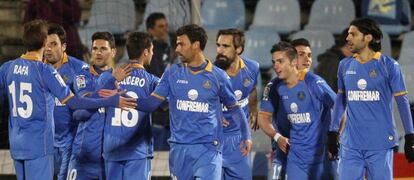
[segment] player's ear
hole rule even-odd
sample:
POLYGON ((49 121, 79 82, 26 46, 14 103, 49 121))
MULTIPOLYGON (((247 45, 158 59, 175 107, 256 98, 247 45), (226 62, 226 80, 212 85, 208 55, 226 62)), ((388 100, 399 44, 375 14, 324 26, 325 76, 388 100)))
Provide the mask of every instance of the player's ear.
POLYGON ((298 58, 293 58, 295 59, 291 60, 291 64, 296 67, 298 63, 298 58))
POLYGON ((200 42, 198 41, 196 41, 193 43, 192 44, 193 49, 201 49, 200 44, 200 42))
POLYGON ((65 52, 67 47, 67 45, 68 44, 64 43, 63 42, 62 47, 63 52, 65 52))
POLYGON ((112 57, 115 57, 117 52, 117 49, 115 48, 111 48, 111 53, 112 57))
POLYGON ((373 36, 370 34, 368 34, 364 36, 365 41, 370 42, 373 40, 373 36))
POLYGON ((240 55, 243 49, 242 46, 240 46, 236 48, 236 51, 238 55, 240 55))

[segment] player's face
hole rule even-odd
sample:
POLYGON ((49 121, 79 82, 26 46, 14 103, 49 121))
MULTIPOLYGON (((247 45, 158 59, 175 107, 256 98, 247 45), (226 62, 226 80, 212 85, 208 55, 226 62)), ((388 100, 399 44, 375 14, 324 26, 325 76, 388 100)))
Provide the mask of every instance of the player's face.
POLYGON ((272 54, 272 58, 273 68, 277 75, 279 79, 284 80, 295 74, 293 74, 293 71, 297 64, 297 59, 295 59, 291 61, 287 55, 286 52, 282 51, 277 51, 273 53, 272 54))
POLYGON ((110 47, 110 43, 107 41, 102 39, 98 39, 94 41, 93 40, 92 49, 92 61, 95 66, 99 68, 103 68, 106 66, 110 65, 112 61, 116 54, 116 51, 110 47))
POLYGON ((149 29, 149 32, 155 39, 159 39, 164 40, 164 41, 168 39, 168 23, 166 19, 160 19, 156 20, 153 28, 149 29))
POLYGON ((193 59, 195 48, 195 43, 192 44, 189 39, 187 35, 180 35, 182 36, 178 36, 177 39, 176 44, 177 42, 176 48, 176 52, 177 54, 181 59, 183 63, 190 63, 193 59))
POLYGON ((215 62, 215 65, 219 67, 224 70, 227 70, 237 57, 238 52, 233 43, 233 36, 231 35, 220 35, 216 42, 217 48, 217 54, 215 62))
POLYGON ((145 58, 143 63, 145 64, 143 65, 149 65, 151 62, 153 54, 153 45, 152 42, 150 48, 146 49, 144 53, 146 53, 145 58))
POLYGON ((312 53, 310 47, 301 45, 297 46, 294 48, 296 49, 298 53, 298 57, 297 68, 299 70, 307 69, 311 67, 312 61, 312 53))
POLYGON ((57 34, 50 34, 52 35, 48 35, 46 41, 46 47, 44 52, 44 56, 48 61, 49 63, 54 64, 62 60, 63 54, 66 48, 66 44, 62 44, 57 34))
POLYGON ((365 35, 359 31, 357 27, 352 25, 351 25, 348 31, 348 35, 346 39, 347 40, 347 44, 349 48, 352 53, 359 53, 360 51, 368 46, 368 43, 365 35))

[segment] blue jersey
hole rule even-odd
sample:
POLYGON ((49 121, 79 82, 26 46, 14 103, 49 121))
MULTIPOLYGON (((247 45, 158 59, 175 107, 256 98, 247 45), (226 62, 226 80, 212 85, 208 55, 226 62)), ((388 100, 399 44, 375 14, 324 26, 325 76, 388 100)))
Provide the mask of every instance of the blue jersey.
MULTIPOLYGON (((72 154, 79 159, 86 162, 100 162, 101 160, 103 134, 105 115, 105 108, 100 108, 86 121, 79 122, 75 138, 74 139, 72 147, 72 154)), ((78 95, 84 95, 95 91, 100 83, 99 75, 95 69, 94 66, 90 66, 89 72, 85 72, 76 76, 76 84, 75 88, 78 95)), ((107 70, 110 72, 112 70, 107 70)))
MULTIPOLYGON (((277 91, 278 87, 282 84, 282 81, 276 78, 274 78, 267 84, 265 88, 263 93, 263 97, 260 104, 260 111, 264 112, 269 113, 272 115, 272 124, 281 135, 288 138, 290 137, 290 123, 287 119, 287 115, 285 110, 281 105, 280 107, 281 99, 279 98, 279 94, 277 91)), ((272 141, 272 147, 274 150, 276 143, 275 145, 272 141)))
POLYGON ((209 143, 216 142, 221 142, 222 138, 222 104, 228 107, 236 104, 237 102, 231 86, 230 79, 226 73, 208 61, 206 67, 199 71, 194 72, 185 64, 175 64, 165 71, 159 84, 152 95, 163 100, 168 99, 169 103, 171 136, 169 141, 174 143, 189 144, 209 143))
POLYGON ((399 65, 396 61, 389 57, 377 52, 372 60, 365 63, 361 63, 354 57, 347 58, 341 61, 338 70, 338 93, 345 93, 347 108, 347 122, 340 142, 351 149, 372 150, 388 149, 397 145, 398 137, 392 112, 392 95, 397 96, 407 94, 402 73, 399 65))
POLYGON ((325 157, 325 145, 328 128, 330 121, 323 116, 326 108, 330 109, 333 105, 335 94, 329 86, 323 79, 316 75, 308 72, 302 71, 302 74, 306 73, 306 75, 302 75, 297 85, 289 89, 284 82, 277 88, 281 100, 281 104, 287 113, 287 118, 291 124, 289 141, 290 145, 288 156, 288 160, 303 164, 310 164, 322 162, 325 157))
MULTIPOLYGON (((127 111, 120 108, 114 108, 106 108, 106 116, 104 132, 104 136, 103 155, 105 160, 114 161, 133 160, 146 158, 152 156, 153 148, 150 113, 131 109, 127 111)), ((144 98, 149 96, 155 88, 159 81, 159 78, 147 72, 142 65, 133 63, 131 67, 135 68, 130 72, 130 75, 120 82, 120 89, 127 91, 128 96, 136 98, 140 97, 144 98)), ((110 73, 106 72, 101 75, 102 82, 113 76, 110 73)))
POLYGON ((14 159, 33 159, 53 153, 53 129, 52 127, 53 121, 54 97, 57 97, 60 102, 65 103, 69 98, 74 97, 72 93, 56 70, 52 66, 44 64, 41 60, 36 57, 26 55, 22 55, 21 57, 3 64, 0 70, 0 89, 6 88, 8 96, 10 113, 9 122, 9 138, 11 154, 14 159))
MULTIPOLYGON (((77 123, 72 120, 72 110, 64 104, 63 104, 55 97, 54 121, 55 127, 55 144, 57 147, 61 147, 65 145, 72 144, 73 137, 76 130, 77 123)), ((63 60, 61 68, 56 69, 61 76, 66 84, 72 91, 72 92, 76 92, 76 87, 77 78, 76 80, 77 75, 82 74, 82 71, 89 70, 89 65, 80 60, 70 56, 66 56, 66 52, 63 56, 63 60)))
MULTIPOLYGON (((249 105, 248 107, 249 99, 249 95, 255 87, 257 83, 257 79, 260 72, 259 69, 259 64, 256 62, 245 58, 240 60, 240 69, 238 73, 233 75, 229 74, 231 83, 237 100, 239 104, 243 110, 247 118, 249 117, 249 105)), ((231 114, 227 112, 227 108, 223 107, 224 111, 223 110, 224 118, 230 122, 228 126, 224 128, 224 134, 229 133, 240 132, 240 125, 239 120, 233 120, 231 114)))

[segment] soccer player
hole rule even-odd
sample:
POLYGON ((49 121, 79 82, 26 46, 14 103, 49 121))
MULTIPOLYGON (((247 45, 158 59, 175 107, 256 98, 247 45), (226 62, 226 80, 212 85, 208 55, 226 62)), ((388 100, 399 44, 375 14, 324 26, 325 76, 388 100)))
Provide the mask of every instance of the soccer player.
MULTIPOLYGON (((103 154, 105 161, 105 169, 106 177, 110 179, 126 180, 131 179, 150 179, 151 161, 153 150, 153 145, 151 127, 151 122, 150 113, 139 111, 135 109, 124 110, 119 108, 107 108, 104 132, 104 137, 103 154)), ((152 93, 159 81, 159 78, 149 73, 144 69, 144 65, 149 65, 153 54, 153 50, 152 39, 148 34, 139 32, 134 32, 129 34, 126 42, 126 46, 131 65, 133 69, 130 73, 130 75, 119 83, 119 88, 127 93, 127 95, 135 98, 142 97, 148 97, 152 93)), ((103 81, 110 80, 112 77, 110 72, 103 72, 102 77, 103 81)))
MULTIPOLYGON (((259 123, 267 123, 262 125, 268 127, 272 124, 274 129, 276 127, 280 136, 281 143, 285 142, 285 138, 289 138, 290 127, 290 123, 287 119, 286 114, 282 106, 279 106, 279 95, 276 88, 281 81, 280 79, 274 78, 267 85, 264 91, 264 95, 260 105, 260 112, 261 110, 259 123)), ((269 179, 285 179, 287 158, 287 154, 282 151, 279 147, 278 143, 272 139, 272 166, 271 170, 269 174, 269 179)), ((310 69, 312 62, 312 55, 311 48, 309 43, 306 39, 300 38, 292 41, 291 43, 295 48, 298 54, 297 61, 297 69, 301 70, 310 69)), ((273 135, 270 137, 274 137, 273 135)))
MULTIPOLYGON (((217 56, 214 64, 225 71, 230 76, 230 80, 239 105, 240 105, 244 112, 246 117, 257 118, 257 94, 255 86, 256 86, 258 76, 260 72, 258 63, 249 59, 240 57, 240 55, 244 49, 245 37, 242 31, 235 29, 224 29, 219 31, 216 38, 217 50, 217 56)), ((240 119, 234 120, 225 107, 223 110, 225 124, 224 131, 224 144, 222 156, 223 156, 223 179, 252 179, 252 172, 250 158, 250 154, 242 154, 239 148, 240 144, 242 141, 240 131, 240 119)), ((247 141, 247 149, 250 150, 252 143, 251 141, 247 141)))
POLYGON ((171 136, 169 140, 171 146, 169 159, 170 172, 173 179, 201 179, 216 180, 221 179, 222 161, 221 151, 222 149, 222 136, 223 132, 222 123, 222 103, 227 108, 229 113, 232 114, 234 120, 240 120, 241 132, 241 142, 240 146, 242 153, 248 154, 247 144, 251 137, 245 114, 237 103, 231 84, 230 79, 224 71, 213 65, 210 61, 206 59, 203 53, 207 39, 206 33, 204 29, 196 25, 187 25, 177 29, 177 45, 176 50, 183 63, 173 65, 168 69, 164 73, 159 84, 149 98, 138 98, 138 109, 144 111, 154 111, 166 98, 169 101, 171 136))
POLYGON ((35 20, 24 24, 23 43, 27 50, 21 57, 3 64, 0 68, 0 89, 8 94, 9 106, 10 110, 9 137, 11 155, 14 161, 15 168, 18 179, 40 179, 51 180, 53 177, 53 152, 54 148, 53 131, 53 116, 54 100, 52 95, 56 96, 62 104, 67 104, 71 109, 86 108, 96 108, 102 106, 110 106, 135 107, 135 99, 127 99, 116 96, 106 99, 96 99, 80 98, 72 93, 61 77, 53 67, 42 62, 48 31, 48 26, 46 22, 41 20, 35 20))
MULTIPOLYGON (((76 93, 75 87, 77 82, 75 76, 83 71, 88 70, 89 66, 85 63, 73 57, 69 56, 65 53, 66 49, 66 33, 62 26, 55 24, 50 24, 49 27, 44 54, 45 62, 52 65, 62 77, 65 83, 71 90, 71 91, 76 93)), ((67 176, 69 160, 71 155, 73 138, 76 132, 77 123, 72 122, 72 111, 69 107, 62 103, 55 97, 54 119, 55 131, 55 166, 58 180, 64 180, 67 176)))
MULTIPOLYGON (((69 166, 69 172, 68 179, 105 179, 104 162, 102 155, 103 134, 105 115, 105 110, 101 108, 90 111, 94 112, 90 115, 77 116, 85 110, 79 110, 75 112, 74 117, 79 123, 75 138, 73 142, 72 155, 69 166)), ((89 73, 79 75, 77 77, 81 82, 77 88, 80 95, 88 96, 92 94, 102 82, 98 79, 103 72, 112 72, 112 61, 116 54, 115 41, 113 35, 108 32, 97 32, 92 35, 92 61, 93 65, 90 66, 89 73)))
MULTIPOLYGON (((287 154, 286 174, 289 179, 321 179, 323 171, 323 163, 325 156, 325 145, 327 129, 331 118, 322 118, 323 113, 325 108, 329 108, 333 106, 334 98, 334 93, 322 78, 314 74, 309 72, 305 69, 298 71, 297 51, 290 43, 282 42, 273 46, 271 52, 275 70, 281 82, 276 83, 274 87, 270 86, 266 87, 265 93, 263 99, 268 102, 261 105, 261 111, 259 114, 259 124, 262 129, 278 143, 278 147, 283 153, 287 154), (272 102, 269 102, 269 97, 275 90, 280 97, 277 106, 279 109, 276 115, 276 123, 279 132, 290 135, 289 139, 276 132, 270 121, 273 110, 272 102), (290 122, 282 121, 287 118, 290 122)), ((276 151, 276 156, 282 155, 282 158, 276 158, 276 171, 280 173, 284 164, 284 155, 280 152, 276 151)), ((275 175, 275 179, 282 179, 285 177, 275 175)))
POLYGON ((414 130, 407 97, 407 92, 399 64, 395 60, 390 57, 380 53, 382 33, 377 23, 371 19, 365 18, 353 20, 350 24, 347 39, 348 45, 354 56, 343 59, 340 63, 338 71, 338 92, 332 117, 333 122, 330 127, 329 140, 330 152, 334 155, 338 155, 338 146, 337 142, 340 119, 346 107, 347 108, 345 128, 341 137, 341 143, 339 168, 339 179, 364 179, 364 172, 367 172, 368 179, 392 179, 393 152, 392 148, 397 145, 399 139, 397 133, 394 120, 392 114, 392 96, 396 100, 405 131, 405 154, 408 161, 414 161, 414 130))

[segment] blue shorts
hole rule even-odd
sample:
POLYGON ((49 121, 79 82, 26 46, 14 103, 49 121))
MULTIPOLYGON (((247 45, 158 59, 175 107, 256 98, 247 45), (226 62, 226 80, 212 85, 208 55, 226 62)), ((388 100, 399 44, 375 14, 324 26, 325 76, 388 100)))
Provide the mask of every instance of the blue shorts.
POLYGON ((71 146, 71 144, 70 144, 63 147, 55 147, 54 158, 54 164, 55 174, 57 174, 57 180, 66 180, 67 176, 68 168, 69 163, 72 149, 71 146))
POLYGON ((169 160, 169 166, 172 179, 184 180, 188 179, 207 180, 217 180, 221 179, 222 171, 222 157, 219 145, 207 144, 179 144, 171 143, 171 146, 169 160))
POLYGON ((324 163, 323 162, 312 164, 300 164, 296 162, 292 161, 288 161, 286 169, 286 179, 293 180, 318 180, 322 179, 322 175, 324 170, 323 167, 324 167, 324 163))
POLYGON ((53 155, 48 155, 34 159, 26 160, 14 160, 14 164, 16 172, 17 179, 20 180, 32 180, 30 179, 36 180, 41 179, 48 180, 52 180, 53 178, 53 155))
POLYGON ((393 179, 393 173, 392 169, 393 165, 393 153, 392 149, 380 150, 360 150, 348 148, 342 145, 340 152, 339 171, 339 179, 364 179, 364 172, 366 171, 368 175, 368 179, 383 180, 389 180, 393 179))
POLYGON ((287 158, 287 154, 285 154, 279 147, 275 147, 277 148, 272 152, 273 157, 272 160, 272 166, 269 171, 268 178, 270 180, 284 180, 285 178, 286 170, 287 158))
POLYGON ((69 163, 68 180, 86 180, 95 179, 104 180, 105 178, 104 168, 104 164, 103 162, 99 163, 95 162, 87 162, 81 161, 72 155, 69 163))
POLYGON ((151 171, 151 159, 149 158, 146 158, 142 159, 133 160, 121 161, 105 161, 105 172, 106 176, 110 179, 120 179, 125 180, 132 179, 130 180, 137 179, 138 176, 139 178, 140 179, 150 179, 151 177, 150 173, 151 171))
POLYGON ((225 135, 224 137, 223 150, 223 167, 222 172, 224 180, 233 179, 244 179, 248 180, 252 179, 252 169, 251 164, 250 155, 243 157, 241 151, 240 152, 241 135, 225 135))

